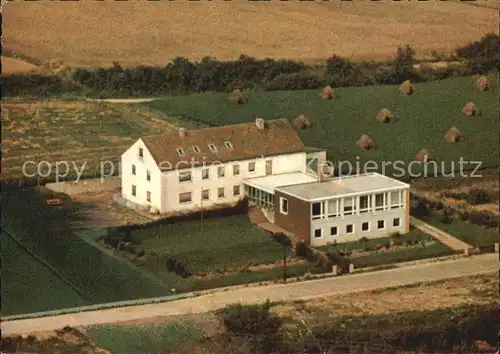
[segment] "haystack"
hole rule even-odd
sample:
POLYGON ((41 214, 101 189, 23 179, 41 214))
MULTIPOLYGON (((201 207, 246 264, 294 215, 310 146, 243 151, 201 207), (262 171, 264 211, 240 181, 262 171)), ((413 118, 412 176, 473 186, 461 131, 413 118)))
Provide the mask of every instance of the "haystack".
POLYGON ((403 94, 407 95, 411 95, 415 93, 415 88, 413 84, 412 84, 410 80, 405 80, 400 86, 398 91, 403 94))
POLYGON ((240 89, 237 89, 230 93, 230 94, 228 98, 229 102, 232 103, 244 104, 248 102, 248 100, 240 89))
POLYGON ((482 91, 488 91, 490 87, 488 78, 485 76, 481 76, 476 80, 475 85, 476 88, 482 91))
POLYGON ((445 136, 445 140, 451 142, 456 142, 460 141, 461 137, 461 135, 460 130, 456 127, 452 127, 446 132, 445 136))
POLYGON ((421 149, 416 155, 416 156, 415 160, 420 162, 424 162, 425 160, 429 161, 431 160, 431 156, 428 150, 426 149, 421 149))
POLYGON ((304 115, 299 115, 294 119, 293 124, 295 128, 304 130, 310 128, 312 124, 311 123, 309 119, 304 115))
POLYGON ((328 85, 329 86, 324 87, 321 93, 321 98, 324 100, 329 100, 335 98, 337 98, 336 94, 332 87, 328 85))
POLYGON ((358 149, 368 150, 373 149, 376 147, 372 139, 367 135, 362 135, 358 140, 356 143, 356 147, 360 148, 358 149))
POLYGON ((461 113, 466 116, 474 116, 478 114, 479 113, 477 108, 475 104, 473 102, 469 102, 463 106, 461 110, 461 113))
POLYGON ((386 108, 382 108, 378 113, 376 117, 376 120, 380 123, 389 123, 393 121, 394 119, 393 113, 389 110, 386 108))

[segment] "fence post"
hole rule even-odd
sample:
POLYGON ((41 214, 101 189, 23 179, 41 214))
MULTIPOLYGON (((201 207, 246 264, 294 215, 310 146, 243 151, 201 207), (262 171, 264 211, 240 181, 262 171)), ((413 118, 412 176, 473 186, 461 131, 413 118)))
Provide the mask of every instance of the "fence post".
POLYGON ((499 243, 495 243, 494 245, 494 249, 495 253, 499 253, 500 248, 499 245, 500 247, 499 243))
POLYGON ((333 275, 338 275, 338 267, 337 265, 333 265, 332 267, 332 271, 333 275))
POLYGON ((353 273, 354 271, 354 264, 349 264, 349 273, 353 273))

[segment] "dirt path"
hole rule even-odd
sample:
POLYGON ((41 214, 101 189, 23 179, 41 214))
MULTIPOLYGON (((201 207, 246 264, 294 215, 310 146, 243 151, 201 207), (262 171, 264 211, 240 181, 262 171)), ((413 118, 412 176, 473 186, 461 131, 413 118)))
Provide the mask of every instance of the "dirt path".
POLYGON ((441 242, 452 249, 458 251, 463 251, 466 249, 470 250, 474 248, 470 245, 437 228, 422 221, 414 217, 411 217, 411 223, 417 228, 423 232, 428 234, 434 237, 441 242))
POLYGON ((93 99, 87 98, 86 100, 91 102, 95 102, 99 103, 103 102, 112 103, 141 103, 150 102, 161 99, 162 98, 137 98, 117 99, 93 99))
POLYGON ((2 322, 1 326, 3 335, 27 333, 38 331, 54 330, 68 325, 73 327, 129 321, 156 317, 210 312, 231 304, 242 303, 251 304, 260 303, 268 299, 273 302, 277 302, 312 299, 327 296, 410 285, 417 283, 449 279, 472 275, 498 272, 498 254, 488 254, 450 261, 418 265, 412 267, 387 270, 376 272, 315 280, 298 283, 278 284, 241 288, 235 290, 221 291, 193 298, 163 303, 108 309, 32 319, 2 322))

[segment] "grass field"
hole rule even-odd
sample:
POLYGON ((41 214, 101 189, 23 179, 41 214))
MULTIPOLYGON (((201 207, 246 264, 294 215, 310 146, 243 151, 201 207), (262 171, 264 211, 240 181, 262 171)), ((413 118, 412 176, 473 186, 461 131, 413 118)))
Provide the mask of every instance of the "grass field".
MULTIPOLYGON (((166 120, 164 115, 138 106, 70 100, 58 100, 36 101, 25 99, 2 100, 2 161, 3 165, 2 174, 4 178, 22 176, 22 168, 24 161, 50 161, 54 170, 56 161, 67 161, 74 176, 73 162, 80 170, 86 161, 85 170, 87 175, 94 176, 99 170, 101 161, 111 160, 115 163, 119 161, 119 157, 138 137, 149 134, 159 134, 173 127, 173 119, 166 120)), ((36 171, 32 165, 28 165, 26 171, 30 174, 36 171)), ((61 174, 66 168, 61 164, 61 174)), ((45 166, 42 173, 47 171, 45 166)))
POLYGON ((36 312, 56 309, 83 306, 88 304, 81 296, 49 269, 34 258, 4 232, 1 232, 1 238, 2 246, 1 253, 2 265, 1 269, 2 289, 1 293, 2 299, 2 315, 7 315, 36 312))
POLYGON ((194 326, 181 323, 166 323, 168 324, 146 325, 107 325, 87 327, 86 331, 94 343, 103 348, 113 353, 127 354, 142 353, 162 353, 177 351, 187 344, 199 342, 202 338, 203 332, 194 326))
POLYGON ((447 53, 456 47, 478 39, 487 32, 498 32, 498 10, 468 5, 457 2, 383 2, 377 3, 324 1, 302 2, 249 2, 245 0, 234 0, 230 2, 149 2, 146 6, 138 2, 68 2, 63 4, 46 2, 9 2, 4 9, 4 47, 10 51, 23 53, 27 56, 43 60, 58 59, 71 66, 108 66, 115 60, 124 65, 147 64, 166 65, 173 57, 180 56, 198 60, 205 56, 212 56, 222 60, 237 58, 242 53, 256 57, 274 57, 312 61, 322 60, 334 54, 365 59, 392 58, 398 46, 409 44, 416 48, 418 55, 425 55, 434 50, 447 53), (34 25, 32 18, 44 18, 34 25))
POLYGON ((205 220, 202 226, 200 221, 194 222, 185 222, 167 225, 162 225, 152 228, 134 231, 131 236, 136 240, 140 240, 142 246, 147 250, 151 250, 160 255, 171 255, 188 266, 192 272, 202 271, 211 272, 223 271, 228 268, 251 265, 265 264, 281 260, 283 256, 283 249, 281 245, 270 237, 268 233, 252 225, 246 214, 239 216, 233 216, 222 219, 213 219, 205 220))
MULTIPOLYGON (((397 86, 387 86, 338 89, 339 100, 321 101, 317 90, 265 92, 250 92, 248 105, 232 105, 228 103, 226 94, 210 93, 169 98, 148 103, 149 107, 160 110, 168 115, 185 117, 187 122, 196 122, 214 125, 222 125, 252 121, 257 117, 272 119, 284 117, 293 118, 300 114, 308 116, 313 124, 313 128, 299 133, 306 144, 326 148, 330 158, 337 166, 340 161, 360 162, 362 168, 364 162, 371 160, 376 162, 380 171, 382 167, 381 160, 393 163, 400 160, 406 162, 413 161, 417 152, 424 148, 428 149, 437 161, 455 161, 457 169, 460 156, 466 161, 482 161, 484 165, 497 166, 499 153, 497 132, 498 122, 497 106, 498 82, 491 76, 495 88, 486 94, 473 89, 474 78, 464 77, 426 83, 416 85, 417 95, 408 97, 397 94, 397 86), (377 149, 365 152, 356 149, 355 142, 363 133, 373 137, 377 149), (471 118, 461 116, 460 109, 467 101, 474 101, 483 115, 471 118), (384 107, 390 109, 396 117, 396 122, 391 124, 378 124, 375 118, 379 110, 384 107), (463 141, 457 144, 449 143, 444 140, 445 133, 453 125, 461 130, 463 141)), ((419 166, 410 166, 413 171, 419 172, 419 166)), ((388 175, 391 170, 390 164, 385 170, 388 175)), ((446 164, 446 171, 450 170, 452 164, 446 164)), ((366 167, 373 168, 373 164, 366 167)))
MULTIPOLYGON (((170 295, 170 291, 151 276, 143 272, 132 264, 128 263, 117 257, 110 256, 88 242, 73 231, 69 225, 72 211, 57 210, 44 205, 43 198, 29 190, 13 189, 2 185, 2 227, 39 258, 54 269, 76 289, 89 304, 93 304, 170 295)), ((20 297, 10 299, 17 305, 16 309, 24 312, 25 298, 20 297)), ((65 308, 67 300, 55 297, 52 301, 58 301, 58 308, 65 308)), ((37 281, 44 282, 43 278, 37 281)))

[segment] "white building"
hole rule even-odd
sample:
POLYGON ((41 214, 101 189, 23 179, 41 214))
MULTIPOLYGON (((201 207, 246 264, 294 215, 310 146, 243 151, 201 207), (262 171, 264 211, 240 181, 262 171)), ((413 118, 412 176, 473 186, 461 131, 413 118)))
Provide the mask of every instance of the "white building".
POLYGON ((307 162, 311 159, 326 159, 326 152, 321 150, 310 151, 303 143, 287 119, 267 121, 258 118, 255 122, 228 126, 189 130, 181 129, 177 132, 168 132, 162 135, 149 136, 139 139, 123 154, 121 159, 122 197, 135 206, 147 208, 153 207, 162 213, 193 210, 221 204, 232 204, 243 198, 243 181, 250 178, 299 172, 314 177, 316 172, 307 168, 307 162))

